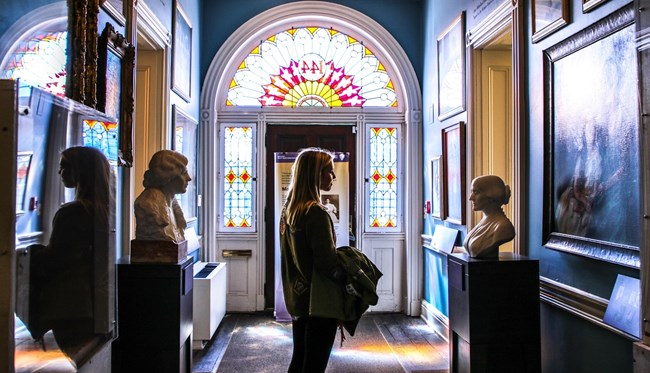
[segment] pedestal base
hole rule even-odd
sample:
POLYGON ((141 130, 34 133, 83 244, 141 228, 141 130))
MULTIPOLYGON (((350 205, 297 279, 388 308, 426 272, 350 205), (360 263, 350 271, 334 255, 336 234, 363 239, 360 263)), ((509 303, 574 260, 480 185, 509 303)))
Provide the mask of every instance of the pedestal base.
POLYGON ((186 240, 176 243, 172 241, 154 240, 140 240, 136 239, 131 241, 131 263, 158 263, 177 264, 183 262, 187 255, 187 242, 186 240))
POLYGON ((450 350, 451 373, 541 373, 540 313, 539 296, 539 261, 514 254, 501 254, 496 259, 481 259, 471 258, 464 254, 449 254, 448 258, 450 350))

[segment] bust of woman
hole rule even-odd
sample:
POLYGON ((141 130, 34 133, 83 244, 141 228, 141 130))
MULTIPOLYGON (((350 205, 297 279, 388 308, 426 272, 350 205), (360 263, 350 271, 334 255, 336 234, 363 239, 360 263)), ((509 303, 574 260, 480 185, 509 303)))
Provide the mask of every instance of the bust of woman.
POLYGON ((478 258, 490 258, 498 256, 498 249, 500 245, 510 241, 515 237, 515 231, 513 225, 504 213, 501 206, 508 203, 511 195, 510 189, 499 176, 492 175, 476 177, 472 182, 471 189, 471 194, 469 200, 472 201, 474 211, 483 211, 483 217, 474 228, 472 228, 465 238, 464 246, 471 257, 478 258))
POLYGON ((155 240, 172 241, 178 243, 185 240, 184 231, 187 225, 181 208, 175 197, 176 194, 186 193, 188 183, 191 179, 188 173, 187 167, 188 161, 186 157, 180 153, 170 150, 160 150, 153 155, 149 164, 149 169, 145 172, 143 184, 145 188, 135 201, 134 206, 136 221, 136 240, 155 240))

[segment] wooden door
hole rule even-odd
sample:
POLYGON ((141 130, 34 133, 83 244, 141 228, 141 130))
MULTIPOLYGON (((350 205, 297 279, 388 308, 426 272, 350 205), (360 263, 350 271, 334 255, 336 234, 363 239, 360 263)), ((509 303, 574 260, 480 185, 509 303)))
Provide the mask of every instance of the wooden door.
POLYGON ((356 166, 356 159, 354 127, 350 125, 268 125, 266 140, 266 173, 267 177, 265 181, 266 205, 264 212, 266 237, 265 242, 265 307, 274 307, 274 254, 275 250, 274 235, 277 229, 277 224, 274 213, 275 209, 274 173, 274 152, 295 152, 307 147, 318 147, 337 152, 346 152, 350 153, 349 162, 349 206, 351 231, 355 232, 357 220, 355 207, 356 195, 355 184, 356 166))
MULTIPOLYGON (((513 147, 512 140, 513 136, 512 119, 512 50, 483 50, 481 54, 482 97, 481 118, 481 140, 480 167, 482 171, 475 176, 493 174, 501 177, 507 185, 513 185, 513 147)), ((504 211, 510 220, 513 221, 513 204, 511 203, 503 206, 504 211)), ((513 241, 501 245, 500 252, 513 252, 513 241)), ((477 223, 483 214, 476 214, 477 223)))

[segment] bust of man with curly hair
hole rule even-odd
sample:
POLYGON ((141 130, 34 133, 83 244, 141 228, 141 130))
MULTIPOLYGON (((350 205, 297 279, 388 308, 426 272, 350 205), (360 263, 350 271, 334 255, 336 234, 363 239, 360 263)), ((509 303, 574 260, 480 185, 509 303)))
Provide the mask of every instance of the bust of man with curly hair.
POLYGON ((177 243, 185 240, 184 233, 187 224, 180 206, 174 195, 186 192, 188 184, 191 179, 187 169, 188 159, 180 153, 170 150, 161 150, 154 154, 149 163, 149 169, 145 172, 143 184, 145 189, 135 200, 134 206, 136 221, 136 240, 159 240, 172 241, 177 243))

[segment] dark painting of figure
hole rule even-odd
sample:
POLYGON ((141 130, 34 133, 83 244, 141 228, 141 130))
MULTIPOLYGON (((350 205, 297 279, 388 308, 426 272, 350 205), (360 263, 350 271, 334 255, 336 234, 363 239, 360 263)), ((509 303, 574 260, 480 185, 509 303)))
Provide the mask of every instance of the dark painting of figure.
POLYGON ((553 161, 554 199, 554 231, 584 238, 639 247, 640 243, 640 212, 638 122, 636 88, 637 75, 634 36, 634 26, 631 25, 586 47, 554 62, 554 108, 553 161))

